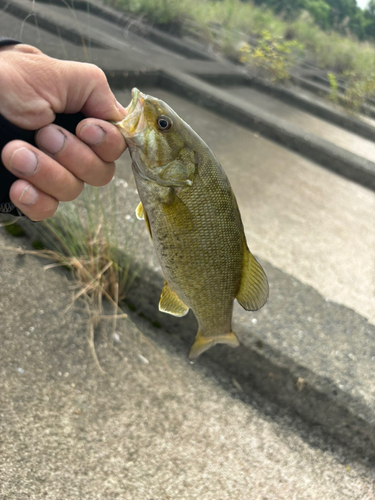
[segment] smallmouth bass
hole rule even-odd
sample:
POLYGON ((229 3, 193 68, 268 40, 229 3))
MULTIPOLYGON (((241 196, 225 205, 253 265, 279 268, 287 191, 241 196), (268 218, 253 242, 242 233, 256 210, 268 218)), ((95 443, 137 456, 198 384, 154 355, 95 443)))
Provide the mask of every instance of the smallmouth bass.
POLYGON ((248 249, 243 226, 236 200, 225 172, 209 147, 167 104, 157 98, 145 95, 137 89, 132 89, 132 101, 127 108, 126 118, 115 124, 125 138, 132 160, 132 168, 141 201, 136 210, 137 218, 145 220, 165 277, 165 281, 159 304, 159 310, 177 316, 184 316, 190 308, 196 316, 199 326, 194 343, 189 353, 189 360, 193 361, 207 349, 220 342, 236 348, 240 343, 231 326, 234 298, 247 310, 257 310, 265 304, 268 296, 268 282, 263 269, 248 249))

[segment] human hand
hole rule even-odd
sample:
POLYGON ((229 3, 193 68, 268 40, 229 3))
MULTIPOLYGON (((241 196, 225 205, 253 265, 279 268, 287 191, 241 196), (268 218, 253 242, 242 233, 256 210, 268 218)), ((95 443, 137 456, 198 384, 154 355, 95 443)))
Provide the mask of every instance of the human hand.
POLYGON ((115 167, 114 161, 126 150, 125 141, 116 127, 107 121, 120 121, 124 116, 124 109, 117 103, 109 87, 104 73, 97 67, 90 64, 53 59, 33 47, 21 44, 0 48, 0 112, 7 120, 21 128, 29 130, 37 130, 35 140, 38 148, 19 140, 12 141, 5 145, 1 153, 2 161, 5 167, 19 179, 12 184, 9 195, 12 203, 31 219, 35 221, 51 217, 57 209, 59 201, 72 201, 82 192, 85 182, 95 186, 106 185, 114 175, 115 167), (80 111, 90 117, 81 121, 76 128, 76 136, 53 123, 56 113, 75 113, 80 111))

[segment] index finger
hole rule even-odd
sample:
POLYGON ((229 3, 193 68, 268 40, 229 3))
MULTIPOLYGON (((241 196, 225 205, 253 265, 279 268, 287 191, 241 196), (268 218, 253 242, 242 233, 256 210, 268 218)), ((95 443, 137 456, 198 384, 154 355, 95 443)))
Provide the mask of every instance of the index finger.
POLYGON ((72 113, 80 111, 86 116, 111 121, 120 121, 125 115, 125 109, 117 101, 109 86, 105 73, 99 67, 89 63, 83 63, 72 61, 59 61, 63 68, 62 76, 60 72, 60 82, 63 86, 64 96, 60 103, 64 108, 59 112, 72 113))
POLYGON ((77 125, 76 132, 77 137, 90 147, 103 161, 108 162, 116 161, 123 153, 127 147, 126 143, 123 136, 115 126, 108 122, 101 120, 92 118, 88 118, 83 120, 77 125))

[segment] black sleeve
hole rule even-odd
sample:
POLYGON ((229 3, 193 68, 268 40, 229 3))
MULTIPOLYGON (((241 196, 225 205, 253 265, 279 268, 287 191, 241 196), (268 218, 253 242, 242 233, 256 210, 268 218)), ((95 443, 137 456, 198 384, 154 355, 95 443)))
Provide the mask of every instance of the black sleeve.
POLYGON ((14 39, 6 37, 1 37, 0 35, 0 47, 12 45, 19 44, 22 43, 14 39))
MULTIPOLYGON (((13 124, 0 114, 0 152, 8 142, 18 139, 29 143, 36 147, 34 137, 36 131, 31 131, 22 129, 13 124)), ((5 213, 13 215, 22 215, 16 207, 11 202, 9 198, 9 190, 12 184, 17 178, 5 168, 0 157, 0 213, 5 213)), ((57 114, 54 123, 74 134, 77 124, 86 117, 81 113, 71 114, 72 115, 62 114, 57 114)), ((0 37, 0 47, 8 45, 12 45, 21 43, 9 38, 0 37)))

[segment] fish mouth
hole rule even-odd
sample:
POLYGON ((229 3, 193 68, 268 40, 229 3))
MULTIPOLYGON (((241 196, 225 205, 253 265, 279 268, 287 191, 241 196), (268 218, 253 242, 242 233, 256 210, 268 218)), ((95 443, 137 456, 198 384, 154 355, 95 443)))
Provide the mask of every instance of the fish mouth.
POLYGON ((146 121, 143 114, 144 106, 144 102, 146 97, 138 88, 133 88, 131 93, 132 97, 131 101, 125 109, 125 118, 118 122, 114 122, 114 124, 120 131, 125 138, 130 138, 139 133, 143 131, 146 127, 146 121))

